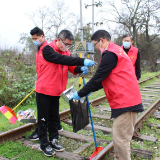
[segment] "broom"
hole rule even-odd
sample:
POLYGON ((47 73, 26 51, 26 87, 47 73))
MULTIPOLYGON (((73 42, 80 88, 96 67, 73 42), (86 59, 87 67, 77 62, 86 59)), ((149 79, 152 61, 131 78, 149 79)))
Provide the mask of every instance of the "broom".
POLYGON ((8 108, 10 107, 4 106, 0 107, 0 110, 3 115, 13 124, 16 122, 17 118, 14 112, 15 109, 25 100, 35 91, 35 89, 31 91, 18 105, 12 109, 8 108))

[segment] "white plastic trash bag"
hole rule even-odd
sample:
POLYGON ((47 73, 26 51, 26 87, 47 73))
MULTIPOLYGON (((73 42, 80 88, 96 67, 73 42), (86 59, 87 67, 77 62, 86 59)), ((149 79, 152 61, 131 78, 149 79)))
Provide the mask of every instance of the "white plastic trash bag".
POLYGON ((22 119, 36 119, 36 116, 33 114, 35 114, 35 110, 37 109, 33 110, 29 108, 30 109, 28 109, 25 111, 19 110, 17 113, 17 117, 20 122, 22 119))

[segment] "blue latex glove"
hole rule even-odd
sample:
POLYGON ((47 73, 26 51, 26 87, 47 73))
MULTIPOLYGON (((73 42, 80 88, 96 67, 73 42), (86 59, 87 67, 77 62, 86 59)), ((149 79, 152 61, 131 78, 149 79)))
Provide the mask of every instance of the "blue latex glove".
MULTIPOLYGON (((79 98, 78 92, 75 92, 71 98, 68 100, 77 99, 75 100, 80 100, 81 98, 80 96, 79 98)), ((86 96, 88 96, 93 92, 91 92, 86 96)))
POLYGON ((86 59, 84 61, 84 65, 87 67, 91 67, 95 64, 92 60, 86 59))
POLYGON ((74 92, 73 96, 68 100, 70 100, 74 99, 79 100, 82 98, 80 96, 79 98, 78 92, 74 92))
POLYGON ((86 67, 81 67, 81 72, 82 70, 83 74, 87 74, 88 72, 88 68, 86 67))
POLYGON ((36 89, 36 84, 35 86, 35 91, 36 89))

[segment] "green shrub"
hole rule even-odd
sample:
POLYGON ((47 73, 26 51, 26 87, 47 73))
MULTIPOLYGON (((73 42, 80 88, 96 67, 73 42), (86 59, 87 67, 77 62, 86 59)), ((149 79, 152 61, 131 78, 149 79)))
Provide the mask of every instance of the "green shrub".
MULTIPOLYGON (((4 53, 0 55, 1 62, 0 60, 1 65, 0 70, 0 106, 5 105, 11 108, 15 107, 20 101, 34 89, 36 78, 36 68, 33 64, 33 66, 26 66, 21 59, 21 54, 6 54, 4 53)), ((32 104, 34 103, 30 100, 34 97, 35 97, 35 94, 33 94, 28 97, 23 103, 28 104, 32 104)))

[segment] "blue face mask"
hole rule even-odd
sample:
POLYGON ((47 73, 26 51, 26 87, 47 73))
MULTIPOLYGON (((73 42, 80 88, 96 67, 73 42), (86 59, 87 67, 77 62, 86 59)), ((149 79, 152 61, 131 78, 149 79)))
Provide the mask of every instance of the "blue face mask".
POLYGON ((123 42, 124 49, 125 48, 129 48, 131 44, 130 42, 123 42))
POLYGON ((38 39, 37 41, 33 41, 33 44, 38 47, 39 46, 42 44, 38 39))

